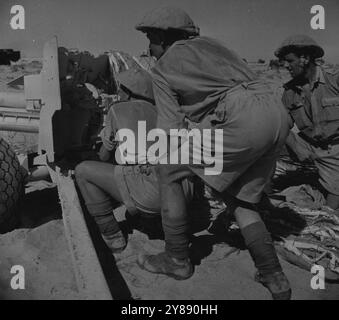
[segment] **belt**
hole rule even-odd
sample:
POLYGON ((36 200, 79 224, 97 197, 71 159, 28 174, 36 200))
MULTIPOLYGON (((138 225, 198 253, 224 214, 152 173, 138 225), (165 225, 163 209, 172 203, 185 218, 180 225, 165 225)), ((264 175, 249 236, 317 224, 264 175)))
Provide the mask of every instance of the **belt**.
POLYGON ((299 132, 299 136, 308 143, 315 147, 320 148, 326 150, 331 146, 338 145, 339 143, 339 137, 336 136, 331 138, 315 140, 315 139, 302 132, 299 132))
POLYGON ((247 82, 243 82, 233 87, 226 92, 226 95, 229 95, 235 93, 239 91, 247 91, 259 94, 273 93, 273 91, 269 84, 261 80, 255 80, 253 81, 247 82))

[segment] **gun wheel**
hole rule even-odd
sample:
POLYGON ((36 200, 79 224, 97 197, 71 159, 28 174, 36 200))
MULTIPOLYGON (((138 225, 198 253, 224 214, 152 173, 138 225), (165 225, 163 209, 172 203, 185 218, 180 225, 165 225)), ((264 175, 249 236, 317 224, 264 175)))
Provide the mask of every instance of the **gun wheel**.
POLYGON ((19 162, 15 154, 8 143, 0 136, 0 233, 8 232, 14 228, 18 220, 18 215, 17 211, 19 203, 24 193, 24 175, 19 162))

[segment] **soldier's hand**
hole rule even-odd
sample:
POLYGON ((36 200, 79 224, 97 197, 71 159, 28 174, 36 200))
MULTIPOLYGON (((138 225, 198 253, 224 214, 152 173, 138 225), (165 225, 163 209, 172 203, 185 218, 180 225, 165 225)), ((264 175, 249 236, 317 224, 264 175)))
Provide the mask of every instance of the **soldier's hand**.
POLYGON ((101 130, 100 134, 101 140, 102 138, 103 145, 108 151, 112 151, 114 147, 114 141, 111 140, 111 137, 112 133, 110 129, 111 128, 106 127, 101 130))

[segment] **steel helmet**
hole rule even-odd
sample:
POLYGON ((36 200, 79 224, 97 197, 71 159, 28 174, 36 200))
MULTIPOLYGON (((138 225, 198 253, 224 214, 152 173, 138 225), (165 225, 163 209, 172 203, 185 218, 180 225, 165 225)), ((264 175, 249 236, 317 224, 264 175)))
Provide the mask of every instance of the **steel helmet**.
POLYGON ((117 79, 120 85, 122 85, 130 91, 134 95, 149 99, 154 101, 154 98, 152 84, 152 78, 150 74, 146 71, 140 68, 133 68, 117 74, 117 79))
POLYGON ((311 37, 304 35, 293 35, 284 40, 280 47, 275 51, 275 56, 279 57, 277 58, 282 58, 283 56, 289 52, 293 52, 293 49, 298 48, 296 49, 300 49, 302 48, 307 49, 314 58, 320 58, 324 55, 324 51, 321 46, 318 45, 311 37))
POLYGON ((175 7, 164 7, 160 8, 157 8, 150 11, 144 16, 140 23, 139 23, 134 27, 140 31, 145 32, 149 29, 157 29, 168 30, 173 29, 185 31, 190 35, 193 36, 199 35, 199 27, 196 26, 193 21, 187 13, 183 10, 179 8, 175 7))

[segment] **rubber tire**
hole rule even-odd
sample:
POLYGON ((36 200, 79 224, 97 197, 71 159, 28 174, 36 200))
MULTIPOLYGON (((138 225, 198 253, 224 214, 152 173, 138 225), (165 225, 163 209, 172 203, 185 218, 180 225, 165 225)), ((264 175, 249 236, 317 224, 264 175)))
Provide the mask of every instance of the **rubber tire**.
POLYGON ((20 164, 15 154, 8 143, 0 136, 0 233, 4 233, 12 230, 18 222, 18 205, 24 193, 24 174, 21 169, 20 164))

